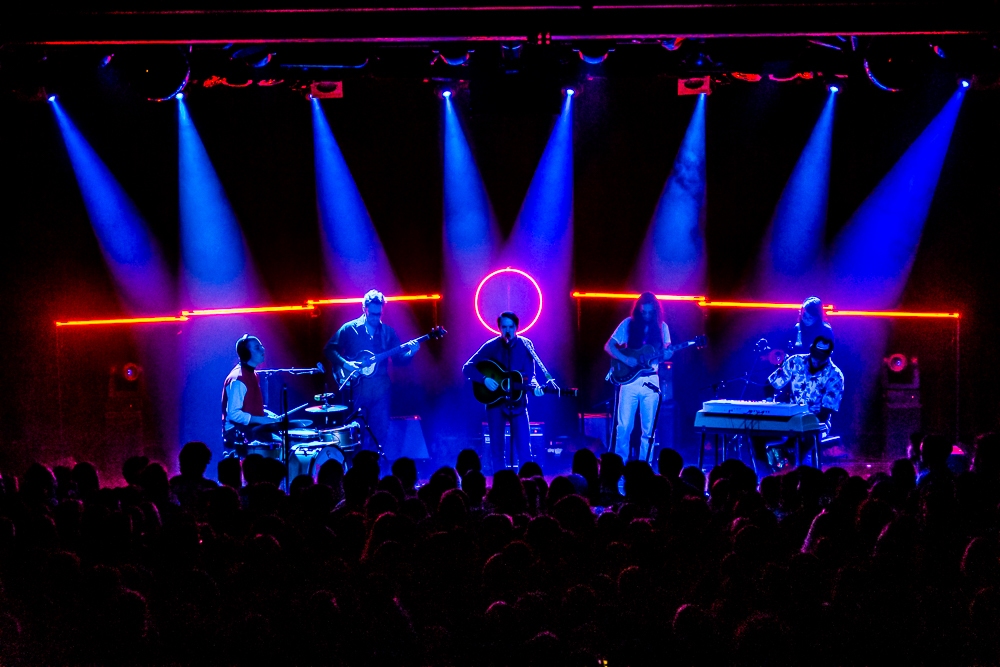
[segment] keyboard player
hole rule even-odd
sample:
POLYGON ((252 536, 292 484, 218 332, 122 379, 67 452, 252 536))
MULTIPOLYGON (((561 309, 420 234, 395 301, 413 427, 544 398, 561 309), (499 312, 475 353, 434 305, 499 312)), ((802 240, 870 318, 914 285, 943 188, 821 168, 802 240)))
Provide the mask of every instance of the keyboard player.
MULTIPOLYGON (((829 433, 832 413, 839 411, 844 388, 844 375, 830 358, 834 348, 833 339, 820 335, 813 341, 808 354, 791 355, 769 376, 764 395, 775 396, 777 391, 787 395, 791 403, 806 406, 809 411, 816 415, 822 426, 819 439, 829 433)), ((767 456, 768 442, 766 438, 751 438, 758 474, 762 476, 774 470, 775 466, 770 463, 767 456)), ((782 454, 781 458, 788 459, 784 451, 792 439, 788 438, 772 450, 782 454)), ((814 439, 809 437, 807 442, 803 442, 803 454, 814 439)))

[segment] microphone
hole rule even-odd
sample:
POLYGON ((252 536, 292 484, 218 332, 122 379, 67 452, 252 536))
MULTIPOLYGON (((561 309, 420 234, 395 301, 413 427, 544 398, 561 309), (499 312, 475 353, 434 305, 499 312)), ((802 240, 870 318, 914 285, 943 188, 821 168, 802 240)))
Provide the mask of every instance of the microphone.
POLYGON ((325 373, 325 368, 322 362, 318 362, 316 365, 315 369, 313 371, 314 373, 323 374, 325 373))

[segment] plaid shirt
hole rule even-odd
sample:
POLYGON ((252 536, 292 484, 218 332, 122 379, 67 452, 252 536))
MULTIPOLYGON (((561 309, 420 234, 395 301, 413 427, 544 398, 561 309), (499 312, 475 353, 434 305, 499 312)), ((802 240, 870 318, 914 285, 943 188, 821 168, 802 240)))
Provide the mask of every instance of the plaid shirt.
POLYGON ((784 363, 769 376, 768 381, 776 390, 780 391, 790 384, 791 402, 807 406, 810 412, 818 414, 823 407, 835 412, 839 410, 844 388, 844 377, 842 372, 831 360, 825 366, 814 373, 810 372, 808 353, 788 356, 784 363))

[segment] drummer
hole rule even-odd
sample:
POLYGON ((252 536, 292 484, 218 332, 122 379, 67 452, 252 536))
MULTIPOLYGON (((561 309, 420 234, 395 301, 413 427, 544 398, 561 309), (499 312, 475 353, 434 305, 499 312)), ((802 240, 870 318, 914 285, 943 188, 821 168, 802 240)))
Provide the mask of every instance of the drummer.
POLYGON ((226 448, 239 450, 255 439, 254 432, 257 427, 278 422, 277 416, 264 409, 264 404, 256 369, 265 360, 265 349, 259 338, 245 333, 236 343, 236 351, 239 361, 226 378, 222 395, 222 409, 223 437, 226 448))

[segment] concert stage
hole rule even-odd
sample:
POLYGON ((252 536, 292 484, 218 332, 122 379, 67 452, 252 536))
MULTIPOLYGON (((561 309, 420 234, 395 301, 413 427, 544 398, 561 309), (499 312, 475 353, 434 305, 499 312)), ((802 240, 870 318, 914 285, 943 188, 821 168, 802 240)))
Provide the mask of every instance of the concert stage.
MULTIPOLYGON (((385 294, 383 320, 406 347, 389 365, 377 420, 387 461, 406 453, 426 466, 450 465, 465 447, 487 454, 484 408, 463 365, 493 336, 503 310, 519 315, 518 334, 533 342, 535 376, 546 391, 527 398, 534 458, 562 466, 569 451, 613 448, 618 390, 606 378, 614 356, 605 347, 641 292, 655 293, 674 351, 657 370, 655 447, 674 449, 695 465, 702 446, 695 415, 708 400, 762 401, 769 377, 794 351, 802 301, 816 295, 837 342, 831 359, 843 373, 843 392, 831 419, 843 460, 882 463, 904 456, 911 435, 934 432, 961 443, 996 427, 1000 391, 988 368, 1000 313, 993 295, 997 274, 988 222, 995 218, 998 67, 979 35, 985 23, 960 16, 948 35, 939 31, 946 9, 913 8, 911 25, 880 29, 860 10, 819 5, 787 11, 801 29, 776 31, 764 14, 691 8, 505 8, 245 13, 61 13, 38 24, 16 22, 0 66, 11 78, 0 103, 7 114, 0 138, 14 168, 3 184, 13 242, 5 269, 7 342, 3 366, 0 470, 91 461, 111 480, 130 456, 145 455, 172 468, 185 441, 204 441, 217 461, 234 450, 224 441, 220 398, 243 334, 259 337, 267 356, 259 367, 261 414, 296 409, 300 441, 376 448, 339 371, 345 362, 326 349, 338 328, 362 316, 362 298, 372 288, 385 294), (680 11, 693 33, 645 33, 680 11), (850 36, 802 27, 834 19, 856 25, 850 36), (343 35, 314 34, 313 18, 333 16, 343 35), (415 419, 399 443, 388 417, 415 419), (329 404, 346 406, 342 414, 304 411, 329 404)), ((637 421, 630 445, 641 455, 637 421)))

